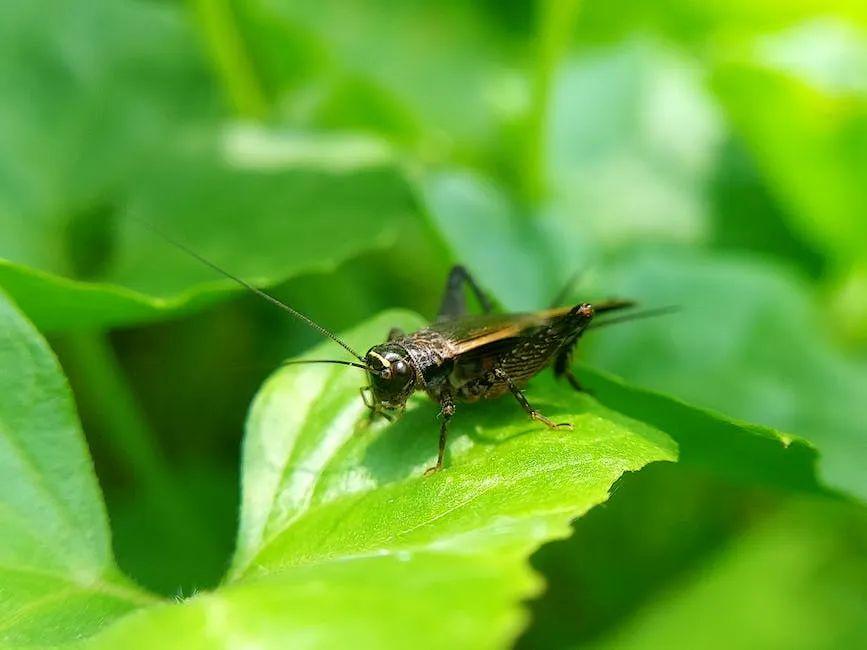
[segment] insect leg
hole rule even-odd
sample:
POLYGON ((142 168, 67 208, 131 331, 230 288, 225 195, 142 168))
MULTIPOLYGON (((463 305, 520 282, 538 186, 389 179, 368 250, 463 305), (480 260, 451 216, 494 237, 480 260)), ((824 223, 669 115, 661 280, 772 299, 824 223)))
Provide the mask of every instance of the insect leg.
POLYGON ((574 426, 570 423, 555 423, 551 420, 543 415, 530 404, 523 392, 503 370, 499 369, 495 369, 493 373, 496 380, 506 383, 508 387, 518 402, 531 419, 541 422, 550 428, 555 429, 567 429, 571 430, 574 426))
POLYGON ((549 305, 549 308, 554 308, 560 306, 568 298, 570 294, 577 286, 582 275, 580 271, 575 271, 570 277, 554 297, 549 305))
POLYGON ((573 388, 579 392, 589 393, 590 391, 583 387, 575 375, 573 369, 571 368, 572 356, 579 337, 576 337, 576 339, 563 349, 556 358, 553 368, 555 378, 559 379, 564 377, 573 388))
POLYGON ((485 314, 492 311, 492 306, 488 298, 481 290, 466 268, 460 265, 456 265, 451 270, 447 280, 445 292, 436 319, 438 321, 446 320, 466 314, 466 298, 463 290, 465 283, 469 285, 485 314))
POLYGON ((429 475, 434 473, 442 468, 447 438, 447 427, 455 411, 455 406, 451 393, 445 392, 441 396, 440 400, 441 408, 441 422, 437 461, 435 466, 429 468, 425 471, 425 475, 429 475))

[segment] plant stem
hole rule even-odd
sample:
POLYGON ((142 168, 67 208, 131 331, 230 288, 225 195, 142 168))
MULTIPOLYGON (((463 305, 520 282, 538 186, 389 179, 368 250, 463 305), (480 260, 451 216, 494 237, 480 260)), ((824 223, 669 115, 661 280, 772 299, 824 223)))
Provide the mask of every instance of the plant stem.
POLYGON ((580 6, 580 0, 539 0, 537 7, 537 39, 536 62, 532 93, 532 103, 528 120, 527 152, 524 197, 531 204, 543 198, 547 191, 547 126, 553 83, 557 65, 568 48, 570 39, 580 6))
POLYGON ((265 118, 268 111, 268 102, 253 66, 253 62, 238 28, 231 4, 228 0, 192 0, 193 9, 218 76, 236 114, 244 118, 257 119, 265 118))

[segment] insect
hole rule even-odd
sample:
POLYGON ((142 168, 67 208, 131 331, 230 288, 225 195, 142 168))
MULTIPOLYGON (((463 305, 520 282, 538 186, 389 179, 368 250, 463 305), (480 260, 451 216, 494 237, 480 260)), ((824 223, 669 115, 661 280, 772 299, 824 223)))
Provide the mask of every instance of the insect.
MULTIPOLYGON (((435 321, 427 327, 411 333, 392 328, 385 343, 374 345, 362 356, 335 334, 285 303, 216 265, 185 246, 159 233, 171 243, 204 264, 295 317, 345 349, 356 361, 325 359, 288 361, 286 365, 305 363, 329 363, 355 367, 366 371, 368 384, 361 388, 362 399, 373 417, 380 415, 392 420, 402 414, 411 395, 422 390, 440 406, 441 420, 436 464, 424 473, 434 473, 443 467, 449 425, 458 404, 494 398, 510 393, 531 419, 553 429, 572 429, 571 424, 554 422, 532 406, 522 389, 526 382, 550 365, 558 378, 565 378, 577 391, 583 391, 570 366, 571 355, 578 341, 597 315, 633 307, 634 302, 617 300, 594 304, 584 303, 529 313, 493 313, 492 303, 463 266, 454 266, 448 276, 445 292, 435 321), (476 315, 467 314, 466 286, 471 289, 484 313, 476 315)), ((664 308, 636 313, 600 322, 597 326, 661 314, 671 309, 664 308)))
POLYGON ((408 334, 394 328, 389 334, 387 342, 370 348, 362 360, 370 383, 360 391, 371 413, 382 413, 389 417, 402 413, 409 397, 419 389, 440 405, 441 420, 437 460, 425 473, 434 473, 443 467, 449 425, 459 403, 471 403, 483 399, 492 399, 510 393, 530 418, 552 429, 572 429, 572 424, 554 422, 531 405, 522 389, 526 382, 548 366, 552 366, 556 376, 565 378, 576 390, 583 391, 569 364, 573 349, 596 315, 633 306, 630 301, 612 301, 595 305, 584 303, 529 313, 493 313, 491 303, 464 267, 455 265, 449 274, 444 297, 435 322, 425 328, 408 334), (481 315, 467 315, 465 284, 471 289, 482 309, 481 315))

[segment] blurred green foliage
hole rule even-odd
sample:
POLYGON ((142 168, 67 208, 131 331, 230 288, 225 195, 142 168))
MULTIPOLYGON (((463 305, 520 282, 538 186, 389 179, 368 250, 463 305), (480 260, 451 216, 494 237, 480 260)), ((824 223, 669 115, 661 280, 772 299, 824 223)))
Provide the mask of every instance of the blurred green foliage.
MULTIPOLYGON (((430 2, 237 0, 10 0, 0 5, 0 287, 50 340, 68 376, 105 497, 118 567, 150 591, 181 596, 214 586, 229 566, 238 516, 241 433, 248 404, 272 367, 318 342, 316 335, 238 290, 165 243, 147 222, 338 331, 395 306, 433 315, 448 265, 462 261, 505 309, 542 308, 577 271, 574 299, 626 296, 650 306, 677 304, 678 314, 589 333, 578 352, 583 362, 626 379, 585 372, 603 405, 664 431, 681 446, 678 465, 651 467, 618 483, 609 503, 577 521, 572 539, 544 546, 532 561, 551 585, 534 603, 519 646, 564 648, 578 645, 812 647, 856 646, 864 641, 865 557, 863 508, 802 495, 816 490, 813 452, 792 436, 804 437, 818 448, 818 483, 857 502, 867 497, 867 220, 867 10, 860 1, 752 0, 430 2), (678 399, 783 432, 745 427, 678 403, 678 399)), ((498 599, 479 618, 503 616, 474 645, 507 644, 523 624, 514 603, 535 592, 522 561, 488 572, 455 559, 454 577, 485 582, 498 599)), ((67 552, 71 575, 94 570, 135 601, 149 598, 126 584, 103 549, 109 538, 91 476, 85 510, 102 523, 69 527, 98 542, 79 553, 57 541, 46 553, 67 552)), ((267 626, 267 615, 313 596, 269 584, 269 607, 257 612, 258 592, 235 586, 240 630, 267 626)), ((406 476, 436 438, 427 419, 388 471, 391 480, 406 476)), ((390 566, 382 561, 382 590, 419 587, 437 566, 390 566)), ((71 436, 78 425, 52 374, 44 417, 71 436)), ((328 605, 354 609, 368 573, 330 577, 345 589, 328 605)), ((509 426, 513 409, 497 403, 465 421, 509 426)), ((87 458, 68 436, 48 456, 84 467, 87 458)), ((30 328, 4 306, 3 341, 30 328)), ((431 612, 406 607, 407 631, 431 624, 431 612)), ((37 586, 0 583, 2 604, 37 586)), ((389 606, 378 591, 358 620, 389 606)), ((4 378, 25 362, 19 351, 0 366, 4 378)), ((1 438, 20 431, 4 413, 1 438)), ((52 363, 29 332, 40 365, 52 363)), ((579 512, 568 493, 565 521, 579 512)), ((460 600, 454 611, 471 611, 476 604, 460 600)), ((112 600, 103 616, 124 610, 112 600)), ((154 617, 180 616, 164 607, 154 617)))

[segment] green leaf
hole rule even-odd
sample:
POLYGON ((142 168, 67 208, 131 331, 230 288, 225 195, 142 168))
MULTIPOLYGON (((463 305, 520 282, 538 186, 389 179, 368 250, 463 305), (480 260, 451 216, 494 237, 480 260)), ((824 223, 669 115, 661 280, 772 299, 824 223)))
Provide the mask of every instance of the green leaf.
POLYGON ((838 349, 822 330, 825 317, 802 280, 780 267, 738 256, 712 255, 669 251, 638 255, 607 267, 603 287, 613 295, 635 297, 648 306, 679 305, 679 313, 633 324, 608 328, 586 336, 581 353, 588 363, 623 376, 630 383, 665 392, 698 405, 716 409, 746 421, 756 422, 804 437, 816 445, 820 453, 819 472, 825 485, 867 499, 867 483, 862 469, 867 459, 862 443, 865 403, 860 397, 867 389, 867 369, 838 349))
POLYGON ((379 1, 325 0, 316 4, 278 3, 255 0, 240 7, 237 26, 246 47, 278 105, 301 105, 301 109, 283 111, 288 122, 342 129, 349 128, 377 132, 409 146, 423 158, 441 159, 446 152, 497 146, 503 122, 515 119, 526 108, 528 91, 518 45, 470 3, 392 3, 379 1))
POLYGON ((863 617, 864 583, 867 573, 863 550, 867 541, 867 521, 861 508, 811 501, 792 503, 734 541, 701 566, 645 605, 626 625, 591 646, 595 648, 626 648, 677 647, 683 645, 684 629, 689 629, 689 643, 702 648, 761 647, 812 648, 860 647, 867 636, 867 626, 863 617))
POLYGON ((491 243, 491 251, 510 251, 510 255, 481 254, 477 265, 470 265, 482 285, 510 308, 541 309, 559 289, 558 266, 550 261, 560 251, 575 251, 575 267, 581 270, 581 300, 615 296, 634 299, 649 307, 678 306, 677 314, 589 333, 577 348, 591 364, 623 376, 629 383, 661 391, 693 403, 808 439, 821 450, 820 472, 823 485, 867 498, 861 423, 865 418, 862 395, 867 385, 867 368, 843 355, 820 329, 822 319, 806 285, 779 267, 741 258, 666 247, 635 253, 621 253, 618 258, 592 266, 578 262, 587 251, 587 240, 570 228, 564 214, 558 221, 548 214, 522 221, 513 204, 494 185, 473 177, 441 175, 428 179, 426 199, 433 219, 457 258, 471 259, 480 237, 491 243), (479 220, 463 221, 457 215, 480 214, 484 228, 477 229, 479 220), (547 291, 539 287, 547 277, 547 291))
POLYGON ((245 279, 272 284, 303 273, 328 270, 354 254, 393 243, 404 217, 412 212, 411 199, 397 159, 379 140, 347 134, 314 134, 232 123, 218 106, 218 90, 194 45, 196 39, 181 7, 155 3, 78 2, 73 24, 43 17, 60 13, 56 1, 14 2, 5 7, 0 36, 0 76, 12 79, 0 99, 0 281, 36 325, 49 330, 92 328, 140 322, 200 308, 228 295, 226 282, 155 236, 145 224, 151 224, 245 279), (93 34, 111 34, 111 38, 94 38, 93 34))
POLYGON ((867 228, 863 216, 867 208, 867 190, 863 181, 867 173, 867 103, 863 89, 860 96, 853 90, 827 91, 791 76, 754 64, 726 64, 715 70, 713 85, 735 128, 749 146, 770 186, 788 210, 786 214, 794 228, 828 255, 832 261, 845 265, 863 259, 867 246, 867 228))
MULTIPOLYGON (((149 223, 236 275, 267 285, 299 274, 331 269, 343 260, 371 247, 383 247, 395 241, 403 217, 410 213, 410 197, 398 171, 382 167, 342 174, 318 171, 315 167, 278 168, 272 171, 241 169, 203 155, 175 163, 163 161, 163 167, 142 177, 138 192, 131 196, 112 229, 112 251, 102 273, 85 281, 27 266, 30 262, 7 250, 19 237, 7 227, 0 253, 24 264, 0 260, 0 282, 42 329, 108 326, 160 318, 178 312, 188 312, 227 296, 237 287, 175 248, 148 228, 149 223)), ((27 224, 23 217, 12 229, 27 224)))
MULTIPOLYGON (((680 443, 685 461, 753 480, 761 474, 771 484, 816 490, 813 451, 796 440, 759 428, 738 424, 596 374, 588 382, 608 407, 544 376, 533 380, 527 394, 534 404, 555 420, 573 423, 574 431, 549 431, 528 420, 511 398, 460 407, 452 425, 446 469, 430 478, 420 476, 436 457, 437 407, 424 397, 412 400, 404 418, 393 424, 367 422, 358 390, 365 380, 359 372, 345 367, 315 365, 283 367, 263 387, 252 408, 244 448, 242 514, 237 549, 227 581, 218 589, 175 604, 161 604, 122 618, 89 639, 89 646, 110 648, 131 644, 209 647, 215 642, 255 642, 273 646, 304 643, 369 647, 415 643, 427 648, 465 642, 475 647, 498 647, 513 639, 526 621, 518 602, 539 592, 539 582, 525 561, 545 541, 569 535, 569 522, 607 499, 617 478, 656 460, 676 460, 680 443), (653 425, 669 428, 675 440, 653 425)), ((147 598, 123 584, 110 560, 104 516, 79 436, 76 449, 59 456, 65 464, 78 457, 85 467, 52 469, 51 481, 86 475, 89 517, 60 551, 83 559, 88 585, 128 594, 127 611, 147 598)), ((344 335, 358 350, 379 341, 392 325, 412 330, 423 324, 417 315, 390 311, 344 335)), ((73 633, 83 637, 97 628, 88 615, 92 601, 63 609, 65 620, 79 622, 73 633)), ((56 400, 38 399, 34 422, 57 424, 56 400)), ((28 620, 26 641, 40 644, 43 623, 55 620, 40 611, 28 620)), ((3 498, 14 503, 25 493, 18 487, 26 477, 1 485, 3 498)), ((2 537, 19 554, 28 547, 19 526, 2 537)), ((33 450, 40 463, 56 458, 56 443, 33 450)), ((25 504, 41 518, 54 513, 50 502, 25 504)), ((4 360, 4 367, 20 367, 30 354, 4 360)), ((327 342, 309 353, 318 358, 334 351, 327 342)), ((68 424, 77 434, 67 394, 68 424)), ((21 318, 9 308, 13 326, 21 327, 21 318)), ((2 394, 21 395, 17 384, 2 394)), ((63 384, 49 355, 55 379, 63 384)), ((76 494, 64 484, 62 495, 76 494)))
POLYGON ((4 295, 0 294, 0 429, 0 645, 38 645, 51 646, 88 635, 153 599, 136 588, 119 574, 112 559, 107 521, 98 486, 77 419, 70 390, 48 345, 4 295))
MULTIPOLYGON (((867 12, 860 0, 762 0, 757 2, 749 0, 727 0, 723 2, 697 3, 691 0, 665 0, 661 3, 649 5, 626 0, 601 3, 587 3, 580 15, 581 20, 577 31, 581 42, 618 39, 630 34, 657 31, 680 43, 690 45, 705 54, 709 44, 716 45, 714 38, 728 38, 751 35, 782 28, 818 17, 826 19, 830 17, 863 24, 867 21, 867 12)), ((730 44, 723 40, 723 46, 730 44)))
POLYGON ((585 368, 581 378, 602 403, 615 407, 622 413, 671 433, 680 450, 679 462, 725 478, 731 481, 804 491, 825 492, 824 488, 817 479, 816 472, 817 455, 815 449, 804 440, 768 428, 735 421, 720 414, 694 407, 671 397, 629 385, 613 376, 585 368))
MULTIPOLYGON (((624 472, 637 470, 651 461, 676 459, 676 445, 661 431, 624 417, 573 391, 541 380, 530 389, 530 398, 552 418, 574 423, 575 432, 549 431, 529 421, 510 398, 461 408, 454 419, 446 469, 433 477, 420 476, 435 458, 438 429, 435 406, 426 399, 414 400, 402 421, 361 427, 365 410, 358 392, 365 379, 359 372, 341 367, 295 366, 282 369, 265 384, 251 411, 244 449, 242 522, 228 585, 175 607, 158 608, 122 623, 94 641, 110 648, 134 638, 158 643, 188 635, 193 646, 210 636, 252 641, 281 639, 284 644, 310 639, 317 645, 339 645, 351 638, 360 646, 417 643, 426 648, 466 642, 475 647, 500 646, 515 635, 525 619, 517 602, 538 592, 539 584, 524 561, 545 540, 569 534, 569 521, 607 498, 611 485, 624 472)), ((345 336, 358 349, 382 340, 390 326, 419 327, 419 317, 394 311, 382 315, 345 336)), ((322 346, 310 356, 328 355, 334 346, 322 346)))

